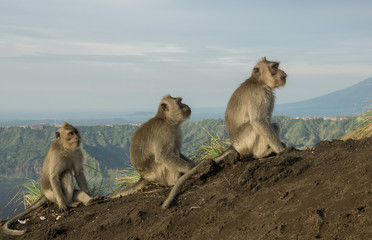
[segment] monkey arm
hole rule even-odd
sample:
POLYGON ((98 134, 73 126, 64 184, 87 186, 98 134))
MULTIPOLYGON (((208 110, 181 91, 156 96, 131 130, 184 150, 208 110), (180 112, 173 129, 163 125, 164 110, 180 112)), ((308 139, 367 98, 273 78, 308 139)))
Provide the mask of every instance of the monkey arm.
POLYGON ((63 193, 61 180, 60 175, 61 177, 61 173, 57 171, 52 171, 50 174, 50 181, 53 194, 56 200, 58 205, 61 210, 66 210, 67 208, 67 202, 63 193))
POLYGON ((88 194, 89 194, 89 190, 87 182, 83 171, 83 167, 76 169, 75 172, 75 178, 79 187, 79 189, 88 194))
POLYGON ((169 152, 165 153, 164 152, 158 156, 158 157, 159 158, 155 157, 155 162, 157 158, 159 161, 164 163, 165 165, 171 169, 184 173, 186 172, 194 166, 194 164, 186 160, 179 157, 175 154, 173 152, 169 152))

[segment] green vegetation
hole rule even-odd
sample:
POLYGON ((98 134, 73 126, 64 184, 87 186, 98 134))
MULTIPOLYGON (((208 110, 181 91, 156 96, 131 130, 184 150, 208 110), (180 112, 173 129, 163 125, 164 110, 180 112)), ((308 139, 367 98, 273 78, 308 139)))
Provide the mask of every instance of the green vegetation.
POLYGON ((356 140, 359 139, 370 137, 372 136, 372 106, 368 106, 367 108, 366 106, 366 110, 361 116, 361 121, 357 124, 354 126, 354 130, 351 132, 345 135, 340 138, 341 140, 352 139, 356 140))
POLYGON ((220 155, 224 152, 226 151, 230 144, 229 144, 228 140, 217 135, 213 135, 207 130, 203 127, 202 129, 210 136, 210 140, 199 148, 194 155, 193 158, 196 163, 199 163, 203 161, 208 159, 212 159, 220 155))
POLYGON ((323 140, 330 140, 338 138, 342 136, 346 133, 351 131, 358 122, 356 117, 348 118, 337 120, 325 119, 321 118, 301 119, 296 119, 285 117, 274 117, 272 121, 280 123, 281 128, 281 140, 289 146, 294 146, 298 148, 305 147, 313 147, 319 142, 323 140))
POLYGON ((25 209, 29 206, 30 206, 39 199, 43 195, 40 184, 36 181, 32 179, 26 179, 28 180, 24 183, 16 186, 17 190, 17 192, 4 207, 5 209, 8 205, 12 205, 15 206, 14 212, 15 212, 23 205, 25 209))
POLYGON ((136 182, 140 179, 140 176, 138 172, 132 167, 120 171, 120 176, 115 179, 115 181, 120 183, 120 184, 119 188, 123 188, 128 186, 136 182))
POLYGON ((23 204, 25 208, 26 208, 31 205, 35 202, 40 198, 42 197, 43 193, 41 189, 41 187, 39 183, 32 179, 30 179, 27 183, 20 185, 21 188, 25 188, 26 190, 20 192, 23 197, 20 198, 23 199, 23 204))
POLYGON ((364 125, 362 126, 368 125, 372 123, 372 106, 366 107, 366 109, 367 109, 364 114, 361 115, 363 116, 361 116, 363 120, 362 124, 364 125))
MULTIPOLYGON (((108 195, 137 181, 140 177, 130 164, 129 153, 130 138, 138 126, 132 125, 116 125, 112 126, 79 126, 83 140, 83 153, 85 160, 85 172, 91 196, 108 195)), ((38 181, 32 179, 39 179, 43 160, 46 155, 50 145, 54 139, 54 133, 58 128, 49 126, 39 130, 34 130, 30 128, 14 127, 0 127, 0 182, 23 182, 19 187, 19 191, 10 202, 19 208, 22 204, 26 207, 38 199, 42 194, 38 181), (25 183, 24 178, 31 178, 25 183)), ((372 110, 368 110, 363 116, 363 121, 358 122, 356 117, 339 120, 318 118, 306 119, 296 119, 285 117, 274 117, 273 121, 279 123, 282 131, 281 138, 288 146, 300 148, 305 146, 312 147, 318 142, 325 139, 330 140, 341 136, 351 131, 355 125, 371 123, 372 110)), ((183 125, 184 139, 183 153, 198 162, 218 156, 228 148, 229 143, 223 119, 208 119, 196 122, 187 122, 183 125)))
MULTIPOLYGON (((122 177, 121 169, 127 169, 131 167, 129 156, 130 137, 139 126, 131 125, 115 125, 111 126, 78 126, 83 138, 83 152, 86 164, 91 167, 86 167, 85 173, 88 180, 94 183, 94 189, 104 189, 108 192, 114 190, 117 186, 111 186, 107 184, 116 178, 122 177)), ((38 179, 41 173, 42 162, 54 138, 55 127, 49 126, 39 130, 34 130, 30 128, 14 127, 0 127, 0 182, 6 182, 18 178, 25 178, 38 179)), ((285 117, 274 117, 273 121, 278 122, 281 126, 282 131, 281 136, 284 142, 290 146, 305 146, 312 147, 318 142, 325 139, 329 140, 338 138, 351 130, 357 122, 357 117, 340 120, 314 119, 296 119, 285 117)), ((197 161, 212 157, 209 153, 217 154, 223 150, 213 152, 215 148, 224 149, 228 144, 228 140, 223 119, 207 119, 196 122, 187 122, 183 125, 184 139, 183 153, 197 161), (210 143, 213 147, 206 145, 210 143)))

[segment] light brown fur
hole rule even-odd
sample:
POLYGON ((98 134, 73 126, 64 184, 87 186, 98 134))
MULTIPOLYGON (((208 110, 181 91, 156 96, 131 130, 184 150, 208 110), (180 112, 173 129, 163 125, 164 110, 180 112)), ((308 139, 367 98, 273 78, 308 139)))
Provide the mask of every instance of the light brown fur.
POLYGON ((44 204, 48 200, 57 204, 60 211, 65 211, 69 207, 76 207, 80 202, 87 206, 93 200, 88 196, 88 186, 83 171, 83 156, 80 147, 81 139, 79 131, 71 125, 64 123, 62 127, 56 132, 56 139, 52 144, 47 155, 44 160, 41 180, 41 184, 44 194, 37 202, 23 212, 14 217, 4 224, 3 229, 5 233, 12 235, 21 235, 25 233, 25 229, 21 231, 9 229, 9 226, 35 209, 44 204), (74 175, 80 190, 74 189, 73 184, 73 177, 74 175))
POLYGON ((185 104, 183 104, 181 98, 174 98, 167 94, 160 102, 156 116, 145 123, 136 131, 132 137, 130 147, 130 157, 132 165, 140 175, 141 179, 133 186, 122 190, 111 196, 114 198, 130 194, 144 186, 145 182, 151 182, 167 186, 173 186, 180 176, 192 168, 194 164, 191 160, 181 153, 181 149, 183 141, 183 136, 181 128, 181 124, 191 116, 191 109, 185 104))
MULTIPOLYGON (((279 69, 279 63, 275 62, 267 61, 265 57, 255 65, 251 77, 241 84, 241 85, 233 94, 227 106, 225 116, 226 126, 232 145, 228 150, 219 156, 213 159, 217 164, 224 160, 228 155, 236 153, 235 150, 242 156, 247 155, 253 155, 258 158, 265 157, 273 152, 277 153, 283 150, 285 145, 280 141, 280 129, 278 123, 271 123, 271 118, 274 106, 274 96, 273 89, 284 85, 287 77, 284 71, 279 69)), ((179 192, 185 181, 198 172, 199 164, 181 177, 171 191, 168 197, 161 207, 165 208, 169 208, 172 202, 179 192)))
POLYGON ((241 84, 235 91, 231 97, 226 109, 225 115, 226 129, 233 147, 238 151, 241 156, 245 156, 252 155, 258 158, 262 158, 274 153, 278 153, 284 150, 285 145, 280 140, 280 129, 278 124, 271 122, 272 114, 274 107, 275 98, 273 90, 277 88, 285 85, 287 76, 285 72, 278 68, 280 63, 267 60, 264 58, 257 63, 252 72, 251 77, 241 84))

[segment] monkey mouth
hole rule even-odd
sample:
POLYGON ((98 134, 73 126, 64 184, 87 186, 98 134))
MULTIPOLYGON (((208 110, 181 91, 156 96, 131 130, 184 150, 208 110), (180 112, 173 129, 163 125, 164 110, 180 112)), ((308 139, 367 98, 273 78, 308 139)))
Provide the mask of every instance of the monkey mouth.
POLYGON ((71 141, 71 145, 78 147, 80 146, 80 141, 71 141))
POLYGON ((189 107, 185 107, 183 110, 185 116, 190 117, 191 113, 191 109, 189 107))

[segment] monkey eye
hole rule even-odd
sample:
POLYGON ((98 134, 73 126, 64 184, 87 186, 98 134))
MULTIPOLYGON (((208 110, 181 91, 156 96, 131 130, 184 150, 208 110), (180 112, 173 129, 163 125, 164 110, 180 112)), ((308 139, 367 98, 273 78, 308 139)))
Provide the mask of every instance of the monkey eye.
POLYGON ((276 64, 272 66, 274 69, 278 69, 279 65, 276 64))

